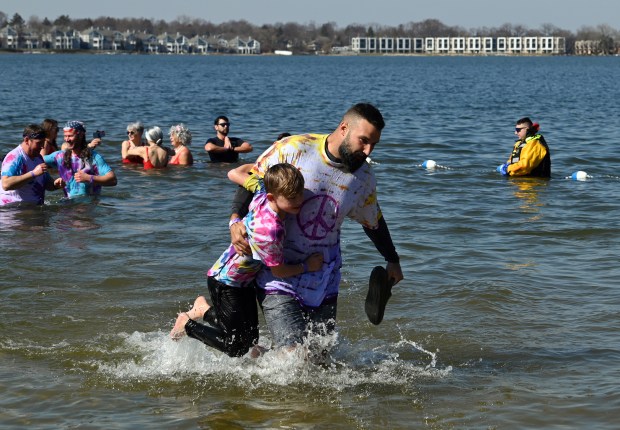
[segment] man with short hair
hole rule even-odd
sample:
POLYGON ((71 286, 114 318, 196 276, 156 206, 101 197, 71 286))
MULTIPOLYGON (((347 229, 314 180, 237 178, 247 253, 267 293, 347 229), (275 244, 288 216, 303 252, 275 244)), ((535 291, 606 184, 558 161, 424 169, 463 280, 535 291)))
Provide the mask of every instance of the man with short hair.
MULTIPOLYGON (((399 258, 392 241, 388 228, 377 203, 376 180, 371 166, 366 160, 380 139, 384 121, 378 109, 371 104, 359 103, 348 110, 335 130, 330 134, 307 134, 287 137, 276 142, 259 157, 251 171, 255 176, 262 177, 269 167, 278 163, 291 163, 301 171, 305 179, 306 189, 301 210, 295 217, 288 216, 285 222, 287 231, 284 247, 285 263, 300 264, 312 253, 319 252, 324 254, 324 264, 320 271, 303 273, 286 279, 278 278, 268 269, 264 268, 257 277, 258 296, 275 346, 288 347, 304 343, 311 325, 322 333, 330 333, 335 327, 337 300, 341 278, 340 270, 342 263, 340 247, 341 226, 347 216, 359 222, 385 260, 388 279, 394 284, 403 279, 399 258)), ((245 212, 241 204, 245 198, 240 191, 236 197, 230 223, 232 242, 239 253, 248 254, 248 249, 241 215, 245 212)), ((247 189, 252 189, 252 177, 243 184, 247 189)))
POLYGON ((238 161, 239 153, 246 153, 250 152, 254 149, 248 142, 236 137, 229 137, 230 127, 230 120, 225 116, 221 115, 216 118, 214 122, 214 128, 216 132, 216 137, 209 138, 205 145, 205 150, 207 151, 212 162, 234 162, 238 161))
POLYGON ((47 167, 40 154, 45 143, 46 133, 42 127, 36 124, 30 124, 24 129, 21 144, 7 154, 2 163, 1 172, 0 197, 0 206, 22 202, 40 205, 44 204, 45 190, 53 190, 62 187, 62 180, 54 181, 47 171, 47 167))

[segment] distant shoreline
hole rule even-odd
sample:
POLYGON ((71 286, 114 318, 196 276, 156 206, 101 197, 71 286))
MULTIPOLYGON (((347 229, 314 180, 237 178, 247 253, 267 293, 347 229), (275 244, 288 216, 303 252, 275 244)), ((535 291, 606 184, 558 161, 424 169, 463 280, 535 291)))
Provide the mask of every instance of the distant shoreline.
POLYGON ((352 52, 333 54, 294 54, 285 56, 272 53, 248 54, 222 53, 210 53, 206 54, 198 53, 154 53, 123 51, 94 51, 90 49, 68 50, 39 49, 27 50, 23 50, 0 48, 0 55, 5 54, 19 54, 30 55, 53 54, 88 55, 112 55, 163 56, 225 56, 248 57, 264 56, 275 57, 287 57, 291 56, 308 57, 376 57, 552 57, 575 56, 581 57, 594 55, 556 54, 503 53, 435 53, 356 53, 352 52))

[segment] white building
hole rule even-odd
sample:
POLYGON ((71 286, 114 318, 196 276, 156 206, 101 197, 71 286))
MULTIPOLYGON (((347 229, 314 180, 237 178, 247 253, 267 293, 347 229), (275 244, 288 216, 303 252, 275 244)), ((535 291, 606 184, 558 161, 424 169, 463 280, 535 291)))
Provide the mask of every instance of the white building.
POLYGON ((483 37, 473 36, 471 37, 440 37, 412 38, 400 37, 396 38, 382 37, 377 38, 371 37, 355 37, 351 39, 351 51, 358 54, 377 53, 409 53, 449 55, 502 55, 507 54, 518 55, 522 54, 529 55, 552 55, 565 54, 565 37, 536 37, 532 36, 518 37, 483 37))

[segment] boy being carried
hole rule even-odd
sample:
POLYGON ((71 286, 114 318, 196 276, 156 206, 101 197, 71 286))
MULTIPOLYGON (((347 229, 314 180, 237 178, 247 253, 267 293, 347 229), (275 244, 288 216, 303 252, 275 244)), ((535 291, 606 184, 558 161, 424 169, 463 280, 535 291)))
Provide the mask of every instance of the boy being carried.
POLYGON ((298 214, 304 199, 304 179, 297 168, 286 162, 270 167, 264 177, 263 187, 253 198, 248 214, 243 219, 248 235, 247 239, 252 251, 252 256, 238 255, 231 244, 208 272, 208 286, 212 304, 208 304, 205 298, 201 296, 197 298, 191 310, 180 314, 170 334, 173 339, 177 339, 185 334, 227 354, 232 357, 244 355, 258 340, 258 317, 254 279, 263 265, 270 269, 273 275, 279 278, 285 278, 320 269, 323 263, 323 255, 319 253, 313 254, 306 259, 295 264, 284 264, 283 246, 285 234, 284 220, 287 214, 298 214), (194 320, 201 317, 209 324, 204 326, 194 320))

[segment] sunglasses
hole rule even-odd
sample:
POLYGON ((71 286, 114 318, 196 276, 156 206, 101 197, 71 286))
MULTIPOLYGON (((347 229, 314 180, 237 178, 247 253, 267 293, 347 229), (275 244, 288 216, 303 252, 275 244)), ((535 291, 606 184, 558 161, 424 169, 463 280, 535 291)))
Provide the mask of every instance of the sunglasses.
POLYGON ((134 135, 137 133, 134 131, 127 131, 127 135, 134 135))
POLYGON ((230 123, 219 123, 216 125, 223 127, 230 127, 230 123))
POLYGON ((519 133, 521 130, 527 129, 527 127, 525 127, 517 128, 519 127, 515 128, 515 132, 519 133))

